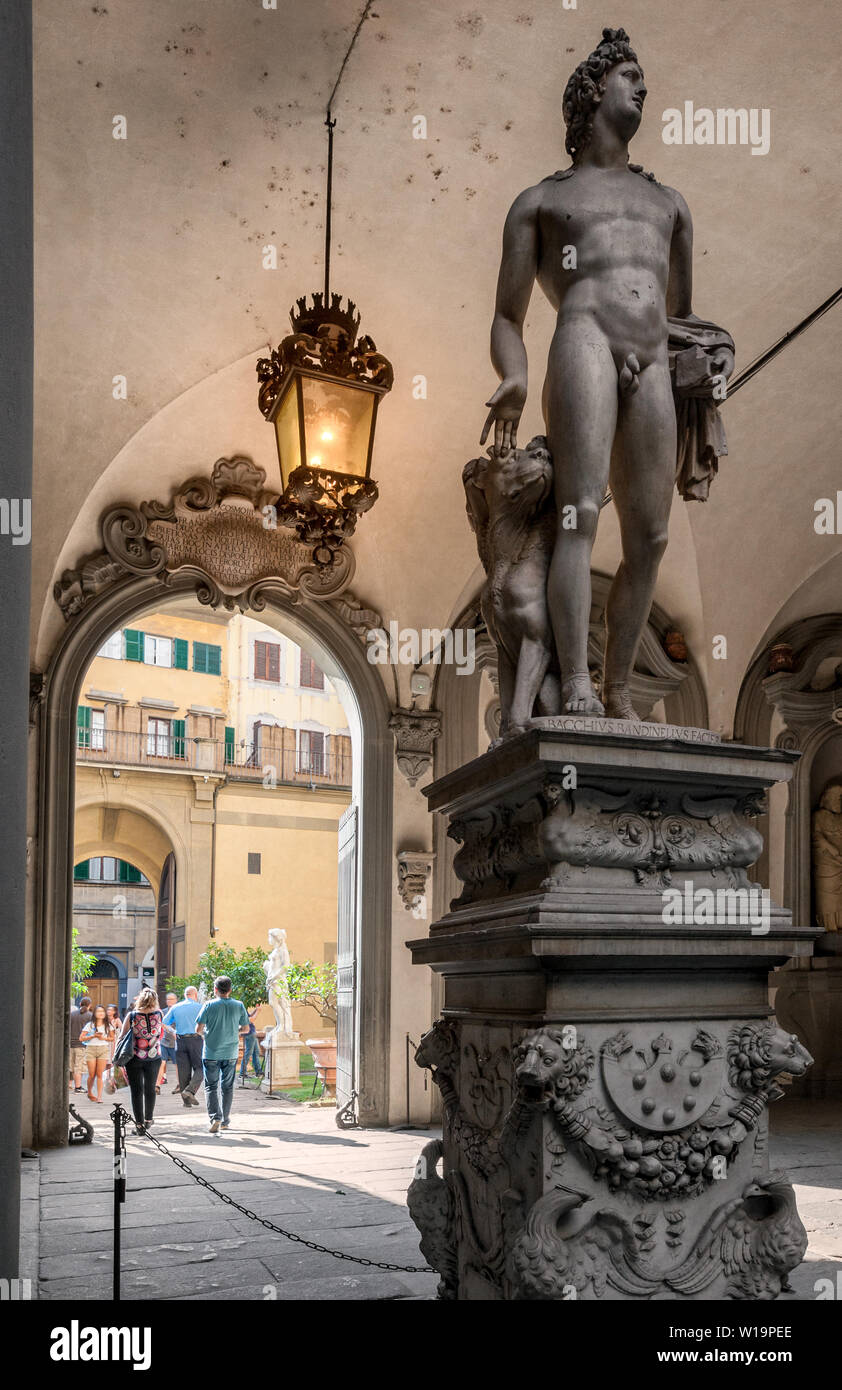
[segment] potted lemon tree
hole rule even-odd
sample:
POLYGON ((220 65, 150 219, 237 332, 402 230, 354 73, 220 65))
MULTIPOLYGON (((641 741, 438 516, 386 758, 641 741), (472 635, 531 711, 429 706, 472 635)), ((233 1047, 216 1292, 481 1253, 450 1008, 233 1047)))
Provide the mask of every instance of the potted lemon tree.
MULTIPOLYGON (((290 1002, 312 1006, 324 1022, 335 1028, 337 1015, 336 1011, 337 995, 337 968, 332 962, 318 965, 309 960, 301 963, 291 963, 287 973, 287 984, 290 1002)), ((336 1083, 336 1060, 337 1048, 335 1036, 306 1038, 304 1043, 312 1052, 319 1075, 323 1082, 326 1094, 334 1095, 336 1083)))

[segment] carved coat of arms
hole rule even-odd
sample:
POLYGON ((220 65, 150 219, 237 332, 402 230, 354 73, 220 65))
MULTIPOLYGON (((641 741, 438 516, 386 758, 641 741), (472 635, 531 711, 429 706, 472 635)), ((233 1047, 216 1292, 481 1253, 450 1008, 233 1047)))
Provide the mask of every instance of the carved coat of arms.
POLYGON ((710 1108, 719 1093, 723 1078, 724 1052, 717 1039, 697 1027, 686 1030, 687 1037, 659 1035, 646 1046, 637 1046, 627 1031, 618 1032, 604 1044, 601 1055, 604 1087, 617 1113, 639 1129, 654 1133, 670 1133, 700 1119, 710 1108))

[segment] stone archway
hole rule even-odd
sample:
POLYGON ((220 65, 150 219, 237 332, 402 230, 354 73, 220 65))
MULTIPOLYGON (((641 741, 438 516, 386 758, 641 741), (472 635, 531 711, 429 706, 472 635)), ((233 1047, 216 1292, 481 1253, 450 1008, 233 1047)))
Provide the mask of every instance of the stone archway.
POLYGON ((385 688, 365 655, 364 631, 380 625, 379 615, 364 609, 346 587, 353 572, 353 554, 344 548, 333 571, 323 575, 312 562, 309 549, 287 531, 266 529, 262 508, 268 498, 263 471, 244 458, 218 460, 210 477, 192 478, 165 503, 154 502, 110 508, 99 524, 103 548, 60 577, 54 595, 68 623, 44 673, 33 676, 33 717, 38 737, 39 836, 32 847, 35 884, 35 948, 33 953, 34 1055, 29 1074, 33 1144, 47 1146, 66 1142, 67 1005, 70 975, 76 702, 88 664, 109 634, 144 610, 188 594, 209 605, 282 616, 291 627, 305 633, 330 669, 340 672, 356 704, 361 732, 361 766, 354 772, 361 830, 356 889, 358 904, 365 903, 359 942, 358 1109, 362 1124, 388 1123, 392 865, 391 854, 394 750, 385 688))
POLYGON ((120 784, 107 803, 98 793, 75 791, 75 831, 74 854, 76 860, 102 855, 112 855, 133 865, 147 877, 156 896, 164 863, 169 853, 174 852, 183 873, 186 866, 186 847, 181 836, 159 808, 140 800, 135 791, 128 797, 120 784))
POLYGON ((126 990, 127 972, 124 962, 103 952, 97 952, 97 958, 92 973, 85 982, 85 991, 91 999, 93 1005, 102 1004, 106 1006, 113 1003, 121 1015, 126 1006, 126 990))
MULTIPOLYGON (((812 886, 811 833, 812 814, 828 781, 842 781, 842 615, 831 613, 801 619, 782 628, 765 642, 746 673, 739 695, 735 718, 735 741, 768 746, 776 727, 775 746, 801 754, 793 770, 783 821, 783 904, 792 911, 794 924, 802 928, 816 926, 812 886)), ((842 1094, 842 1059, 837 1045, 842 1018, 842 933, 827 932, 817 937, 810 959, 790 961, 773 976, 776 1011, 784 1027, 797 1029, 816 1060, 809 1074, 793 1083, 793 1092, 813 1097, 837 1097, 842 1094)), ((761 820, 765 854, 754 868, 763 881, 769 872, 768 842, 774 829, 769 814, 761 820)))

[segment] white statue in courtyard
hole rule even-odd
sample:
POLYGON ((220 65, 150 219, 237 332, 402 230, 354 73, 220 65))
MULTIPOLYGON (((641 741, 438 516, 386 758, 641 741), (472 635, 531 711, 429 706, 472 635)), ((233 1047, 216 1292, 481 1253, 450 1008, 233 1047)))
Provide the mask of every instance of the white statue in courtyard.
POLYGON ((286 942, 286 933, 284 929, 272 928, 268 933, 270 945, 272 949, 264 964, 264 969, 266 976, 268 1000, 273 1010, 276 1022, 274 1027, 266 1030, 263 1045, 264 1049, 271 1048, 273 1037, 277 1036, 278 1040, 294 1038, 293 1025, 286 976, 292 960, 286 942))

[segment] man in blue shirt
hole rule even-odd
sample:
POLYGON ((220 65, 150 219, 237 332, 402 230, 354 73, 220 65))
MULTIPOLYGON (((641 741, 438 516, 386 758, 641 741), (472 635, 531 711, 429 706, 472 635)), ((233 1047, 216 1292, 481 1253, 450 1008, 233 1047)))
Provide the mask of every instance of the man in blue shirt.
POLYGON ((202 1007, 196 986, 187 986, 182 1001, 172 1006, 164 1016, 164 1023, 173 1026, 177 1035, 176 1060, 180 1093, 185 1107, 198 1106, 199 1102, 195 1094, 202 1080, 202 1040, 196 1028, 197 1019, 202 1007))
POLYGON ((203 1065, 210 1133, 217 1133, 221 1127, 228 1129, 232 1101, 240 1034, 248 1034, 249 1018, 242 1002, 232 997, 232 980, 226 976, 219 976, 214 983, 214 998, 203 1005, 196 1021, 197 1032, 203 1036, 203 1065))

